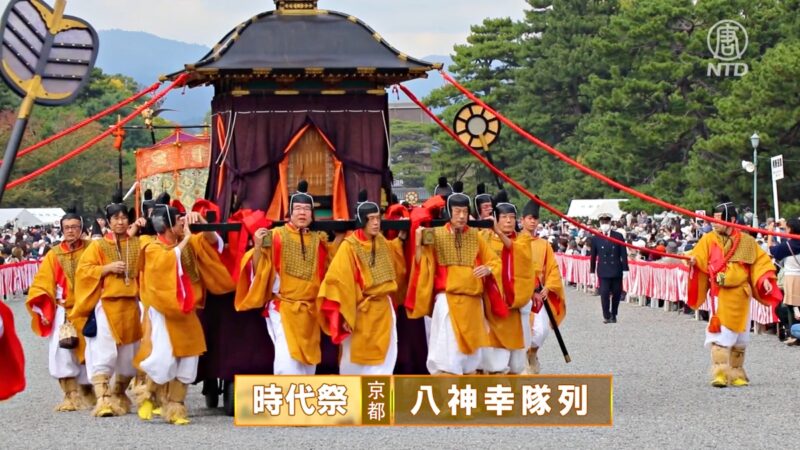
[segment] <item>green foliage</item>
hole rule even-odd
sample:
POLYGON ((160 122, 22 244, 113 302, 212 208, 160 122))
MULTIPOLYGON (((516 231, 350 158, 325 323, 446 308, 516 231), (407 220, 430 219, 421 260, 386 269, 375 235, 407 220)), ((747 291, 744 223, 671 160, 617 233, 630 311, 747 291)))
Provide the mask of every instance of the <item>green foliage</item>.
MULTIPOLYGON (((3 207, 40 207, 55 206, 66 207, 74 205, 82 212, 94 212, 97 208, 107 204, 118 185, 118 153, 113 146, 113 137, 109 137, 88 149, 79 156, 29 182, 9 190, 4 196, 3 207)), ((73 104, 56 107, 35 106, 20 149, 25 148, 42 140, 133 95, 143 88, 132 79, 122 75, 109 75, 96 68, 92 72, 90 81, 73 104)), ((62 156, 105 130, 119 119, 146 101, 145 97, 82 129, 18 159, 15 163, 10 180, 16 179, 62 156)), ((133 150, 153 145, 153 139, 147 130, 127 130, 123 147, 123 178, 126 191, 135 179, 135 162, 133 150)), ((0 82, 0 143, 5 148, 21 99, 4 84, 0 82)), ((157 130, 155 140, 168 136, 169 130, 157 130)), ((143 125, 143 121, 137 117, 128 125, 143 125)), ((154 124, 170 123, 156 117, 154 124)))
MULTIPOLYGON (((769 156, 784 154, 787 178, 777 184, 784 212, 794 214, 800 213, 797 151, 800 144, 800 64, 800 0, 713 0, 697 2, 690 0, 528 0, 530 7, 524 20, 488 19, 472 29, 467 45, 455 46, 453 73, 465 86, 528 131, 578 161, 622 183, 688 209, 708 209, 723 193, 742 206, 752 205, 752 176, 741 169, 741 160, 753 158, 749 137, 755 130, 762 136, 759 158, 759 215, 762 219, 771 207, 769 156), (713 25, 724 18, 739 21, 748 31, 749 45, 741 61, 749 65, 749 73, 741 78, 708 76, 708 64, 716 61, 708 49, 707 34, 713 25)), ((574 198, 630 198, 551 156, 506 128, 491 151, 498 166, 546 201, 564 211, 574 198)), ((467 185, 493 179, 487 171, 443 133, 436 134, 442 150, 433 156, 434 172, 464 177, 467 185)), ((465 99, 449 86, 432 93, 427 100, 433 106, 444 107, 442 117, 448 124, 465 99)), ((659 207, 633 198, 626 206, 633 210, 661 211, 659 207)))
POLYGON ((435 125, 396 120, 391 122, 391 133, 390 166, 395 180, 402 180, 405 187, 421 187, 425 185, 425 180, 431 169, 431 156, 434 150, 434 141, 431 135, 435 125))

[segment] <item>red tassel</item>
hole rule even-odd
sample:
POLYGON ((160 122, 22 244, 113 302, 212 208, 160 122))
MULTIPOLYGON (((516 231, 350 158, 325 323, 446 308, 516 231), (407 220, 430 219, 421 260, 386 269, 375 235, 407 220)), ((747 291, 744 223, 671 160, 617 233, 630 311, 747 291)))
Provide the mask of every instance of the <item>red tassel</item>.
POLYGON ((708 327, 708 331, 711 333, 720 333, 721 331, 721 323, 719 318, 716 314, 710 318, 708 327))

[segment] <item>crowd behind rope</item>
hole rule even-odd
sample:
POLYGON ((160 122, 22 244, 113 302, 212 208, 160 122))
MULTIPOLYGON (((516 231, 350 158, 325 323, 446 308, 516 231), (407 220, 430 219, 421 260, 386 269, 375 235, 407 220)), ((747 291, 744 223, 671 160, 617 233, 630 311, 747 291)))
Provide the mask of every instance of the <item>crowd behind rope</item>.
MULTIPOLYGON (((51 248, 63 240, 63 233, 58 224, 50 225, 38 225, 26 227, 17 227, 11 222, 7 222, 0 231, 0 267, 5 264, 16 263, 27 261, 40 261, 51 248)), ((108 230, 107 221, 102 217, 92 218, 86 223, 85 231, 87 238, 91 235, 96 237, 108 230)))

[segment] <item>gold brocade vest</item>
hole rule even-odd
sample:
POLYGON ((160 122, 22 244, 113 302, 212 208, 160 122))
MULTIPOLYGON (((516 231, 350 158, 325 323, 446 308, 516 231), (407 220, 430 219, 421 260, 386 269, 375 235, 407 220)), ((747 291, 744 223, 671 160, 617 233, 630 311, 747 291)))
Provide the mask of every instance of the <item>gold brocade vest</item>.
POLYGON ((386 282, 394 280, 396 276, 389 249, 385 239, 381 234, 372 241, 373 249, 367 249, 355 236, 351 235, 345 238, 352 246, 363 267, 369 267, 369 271, 371 272, 373 285, 379 285, 386 282))
POLYGON ((125 273, 121 276, 128 280, 135 278, 137 275, 139 250, 139 237, 130 237, 120 241, 118 247, 115 242, 109 242, 105 237, 97 241, 103 254, 108 262, 114 262, 121 261, 125 263, 125 273))
POLYGON ((444 266, 465 266, 470 267, 474 266, 479 251, 478 236, 478 232, 474 229, 470 228, 466 232, 458 233, 451 231, 445 227, 436 227, 434 233, 434 245, 437 263, 444 266))
POLYGON ((318 250, 320 243, 323 239, 320 232, 311 232, 299 235, 300 239, 303 239, 303 244, 298 240, 293 239, 292 232, 284 227, 275 230, 280 234, 281 255, 280 253, 282 269, 281 270, 287 274, 299 279, 308 281, 312 280, 318 264, 318 250))
MULTIPOLYGON (((192 284, 198 284, 200 281, 200 276, 196 254, 193 247, 190 245, 186 245, 181 251, 181 267, 184 273, 186 273, 192 284)), ((177 245, 169 245, 159 241, 158 243, 164 250, 173 250, 177 245)))
MULTIPOLYGON (((90 241, 86 240, 82 240, 82 246, 74 250, 67 251, 60 245, 57 246, 51 249, 54 253, 58 262, 68 281, 70 289, 75 287, 75 274, 78 264, 80 258, 90 241)), ((68 293, 64 293, 65 297, 68 293)))
MULTIPOLYGON (((742 262, 746 264, 752 264, 755 262, 757 255, 757 241, 749 235, 744 233, 741 233, 739 244, 728 262, 742 262)), ((726 254, 730 249, 733 243, 733 239, 729 237, 720 235, 718 233, 718 240, 723 243, 723 253, 726 254)))

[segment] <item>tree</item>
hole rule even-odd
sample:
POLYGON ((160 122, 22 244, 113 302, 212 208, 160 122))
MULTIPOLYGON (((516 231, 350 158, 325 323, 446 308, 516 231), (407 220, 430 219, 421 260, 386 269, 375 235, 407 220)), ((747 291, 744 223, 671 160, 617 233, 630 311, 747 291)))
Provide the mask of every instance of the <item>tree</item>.
POLYGON ((434 150, 434 141, 432 136, 433 126, 428 124, 396 120, 391 122, 391 131, 390 166, 395 180, 402 180, 405 187, 420 187, 424 186, 426 178, 431 171, 431 156, 434 150))
POLYGON ((699 142, 692 150, 692 157, 686 171, 686 177, 693 189, 688 200, 698 205, 709 205, 723 193, 742 206, 752 204, 752 178, 741 169, 741 160, 752 160, 752 150, 749 137, 756 130, 762 140, 759 149, 758 180, 760 188, 759 217, 763 219, 772 212, 769 190, 771 175, 769 168, 769 157, 779 154, 784 154, 786 178, 778 183, 784 217, 797 216, 800 212, 800 203, 797 199, 800 192, 799 160, 795 157, 800 153, 800 86, 797 82, 800 77, 800 67, 797 63, 800 57, 800 39, 781 43, 766 51, 762 59, 751 64, 749 73, 733 86, 730 95, 717 99, 716 104, 720 114, 709 121, 709 137, 699 142))
MULTIPOLYGON (((74 204, 81 210, 92 212, 97 208, 107 204, 118 183, 118 153, 112 146, 113 138, 109 138, 86 150, 83 154, 27 183, 8 191, 4 198, 3 207, 30 207, 46 205, 67 206, 74 204)), ((23 148, 42 140, 133 95, 141 89, 133 79, 120 75, 106 75, 96 67, 92 72, 90 81, 72 104, 56 107, 37 106, 33 112, 22 144, 23 148)), ((111 114, 53 143, 17 160, 10 179, 16 179, 54 160, 99 134, 117 121, 117 114, 111 114)), ((135 178, 135 162, 131 150, 152 145, 152 141, 148 132, 129 130, 123 145, 123 175, 126 185, 130 185, 135 178)), ((8 87, 0 83, 0 112, 4 125, 0 132, 0 143, 6 144, 20 100, 8 87)), ((119 114, 126 115, 145 100, 141 99, 119 110, 119 114)), ((158 130, 157 140, 167 135, 169 131, 158 130)), ((168 124, 165 120, 157 118, 155 124, 168 124)))
MULTIPOLYGON (((113 139, 105 139, 82 154, 55 168, 41 176, 7 191, 4 196, 4 207, 65 207, 74 206, 82 213, 94 213, 98 207, 108 204, 116 187, 117 179, 117 153, 111 145, 113 139)), ((30 154, 17 160, 13 171, 12 180, 32 171, 52 161, 101 132, 102 128, 97 124, 91 124, 86 127, 30 154)), ((40 118, 34 117, 29 124, 29 131, 23 141, 23 145, 29 145, 38 141, 37 137, 42 135, 42 129, 48 127, 66 127, 81 118, 73 111, 49 122, 45 122, 40 118)), ((0 133, 0 143, 8 138, 8 131, 15 115, 5 111, 0 120, 3 124, 0 133)), ((127 173, 128 179, 132 179, 132 173, 127 173)))

